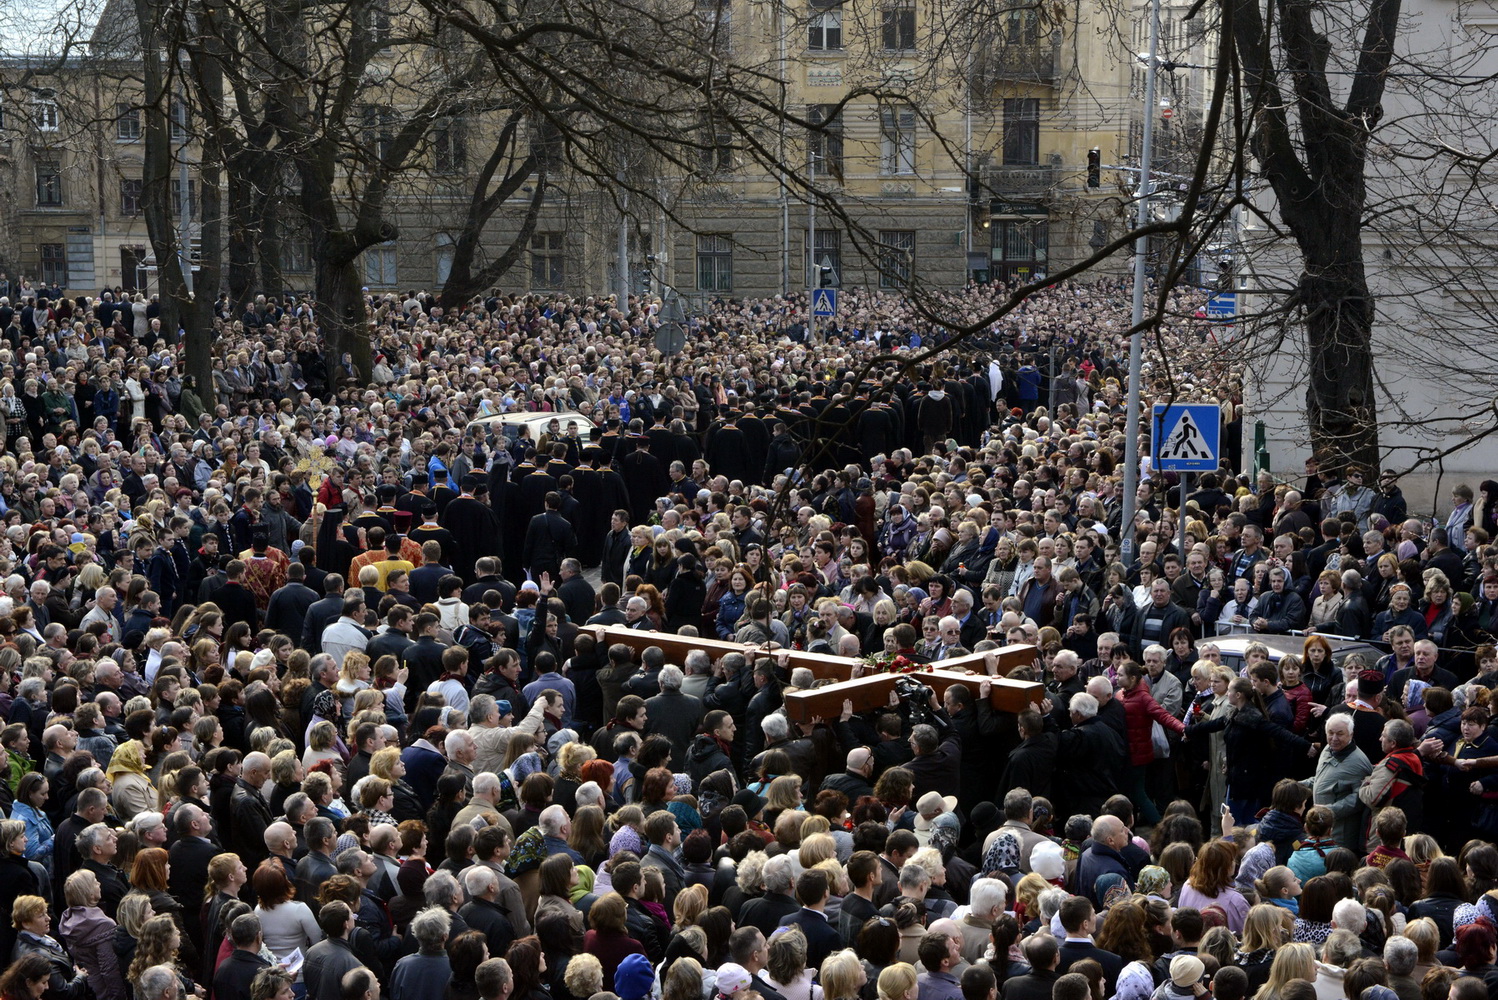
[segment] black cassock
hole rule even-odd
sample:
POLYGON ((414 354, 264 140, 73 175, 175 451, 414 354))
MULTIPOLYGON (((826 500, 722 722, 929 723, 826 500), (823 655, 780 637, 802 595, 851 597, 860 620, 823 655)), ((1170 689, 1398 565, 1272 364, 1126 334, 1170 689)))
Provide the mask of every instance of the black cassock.
POLYGON ((441 517, 441 524, 451 532, 457 547, 453 568, 466 584, 471 584, 476 580, 475 561, 482 556, 497 556, 501 554, 499 521, 493 509, 486 504, 470 496, 463 495, 451 500, 441 517))

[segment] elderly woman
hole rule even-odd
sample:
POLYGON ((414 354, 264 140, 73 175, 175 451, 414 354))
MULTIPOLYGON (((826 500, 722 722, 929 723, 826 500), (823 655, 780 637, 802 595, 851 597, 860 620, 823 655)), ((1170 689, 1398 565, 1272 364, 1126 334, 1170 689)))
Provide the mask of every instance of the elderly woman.
POLYGON ((49 936, 50 921, 46 901, 38 896, 27 895, 17 898, 12 906, 11 922, 17 933, 11 956, 13 963, 28 954, 38 954, 49 960, 51 971, 44 1000, 86 1000, 88 993, 86 973, 78 970, 69 954, 57 940, 49 936))
POLYGON ((119 967, 114 945, 116 923, 100 909, 101 889, 94 872, 83 870, 70 874, 63 887, 67 906, 60 919, 60 935, 69 953, 81 969, 86 972, 96 1000, 126 1000, 127 993, 122 971, 119 967))
POLYGON ((158 800, 157 791, 148 778, 144 747, 139 741, 131 740, 120 745, 111 757, 106 775, 113 784, 111 800, 116 815, 127 821, 140 812, 156 809, 158 800))

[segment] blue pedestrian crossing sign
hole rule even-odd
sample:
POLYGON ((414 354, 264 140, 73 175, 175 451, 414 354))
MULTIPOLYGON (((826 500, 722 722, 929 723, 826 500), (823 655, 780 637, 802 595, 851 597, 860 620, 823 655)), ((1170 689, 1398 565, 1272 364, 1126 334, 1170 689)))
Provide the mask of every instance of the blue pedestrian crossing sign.
POLYGON ((1160 471, 1193 472, 1216 472, 1220 461, 1220 432, 1221 410, 1214 404, 1178 404, 1173 406, 1155 405, 1153 415, 1154 467, 1160 471))
POLYGON ((837 309, 837 290, 829 288, 819 288, 813 290, 811 294, 812 316, 817 318, 832 317, 836 315, 837 309))

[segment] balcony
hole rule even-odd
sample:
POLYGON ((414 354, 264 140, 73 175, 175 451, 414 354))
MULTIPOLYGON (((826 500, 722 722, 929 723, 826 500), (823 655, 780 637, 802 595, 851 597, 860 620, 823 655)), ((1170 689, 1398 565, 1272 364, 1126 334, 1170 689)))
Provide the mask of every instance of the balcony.
POLYGON ((999 39, 990 44, 980 65, 980 76, 989 86, 1003 82, 1021 82, 1053 84, 1057 81, 1061 46, 1061 32, 1054 32, 1048 37, 1029 37, 1014 41, 999 39))
POLYGON ((997 200, 1032 200, 1046 197, 1059 181, 1059 171, 1055 165, 985 165, 980 168, 980 179, 985 196, 997 200))

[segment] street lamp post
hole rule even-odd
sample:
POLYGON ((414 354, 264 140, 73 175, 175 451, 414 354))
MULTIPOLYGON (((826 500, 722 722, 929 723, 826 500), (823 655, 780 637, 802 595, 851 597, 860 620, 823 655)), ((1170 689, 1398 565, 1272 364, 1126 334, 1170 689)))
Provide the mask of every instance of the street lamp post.
MULTIPOLYGON (((1120 530, 1120 552, 1125 565, 1131 564, 1134 550, 1136 499, 1140 469, 1139 434, 1141 397, 1142 333, 1137 329, 1143 318, 1148 237, 1142 233, 1136 238, 1133 278, 1130 346, 1126 425, 1126 450, 1120 530)), ((1155 92, 1159 63, 1157 54, 1160 22, 1160 0, 1150 0, 1149 48, 1146 58, 1146 72, 1136 225, 1142 229, 1149 222, 1155 92)))

